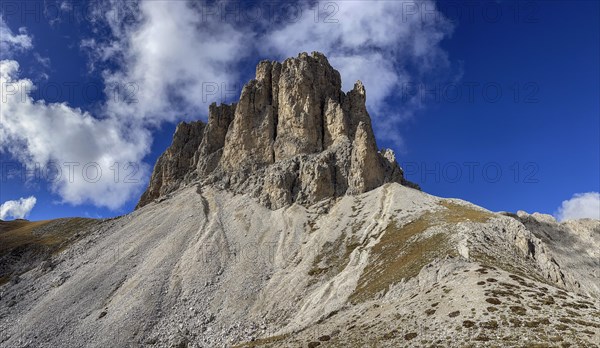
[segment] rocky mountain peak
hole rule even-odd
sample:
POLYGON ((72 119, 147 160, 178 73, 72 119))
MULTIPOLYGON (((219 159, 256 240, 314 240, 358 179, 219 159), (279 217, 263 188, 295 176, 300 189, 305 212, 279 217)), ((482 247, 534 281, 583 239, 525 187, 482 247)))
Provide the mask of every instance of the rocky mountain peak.
POLYGON ((389 182, 396 182, 415 187, 405 180, 391 150, 378 150, 366 104, 366 90, 359 80, 352 90, 346 93, 341 90, 341 78, 339 72, 333 68, 323 54, 314 51, 311 55, 302 52, 298 57, 286 59, 283 63, 272 61, 262 61, 257 65, 255 78, 243 87, 239 101, 233 104, 210 105, 207 125, 201 121, 180 124, 177 128, 172 144, 157 161, 148 188, 138 203, 140 207, 187 184, 197 182, 201 185, 213 185, 219 188, 252 195, 269 208, 276 209, 295 202, 308 205, 330 198, 366 192, 389 182))

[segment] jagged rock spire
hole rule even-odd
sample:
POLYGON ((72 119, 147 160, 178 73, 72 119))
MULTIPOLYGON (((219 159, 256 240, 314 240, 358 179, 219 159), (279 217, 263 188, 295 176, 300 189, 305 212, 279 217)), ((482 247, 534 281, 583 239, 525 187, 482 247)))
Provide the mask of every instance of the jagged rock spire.
POLYGON ((366 105, 366 90, 359 80, 348 94, 342 91, 340 74, 330 64, 323 54, 314 51, 312 54, 302 53, 296 58, 289 58, 283 62, 263 61, 258 64, 255 78, 244 86, 238 104, 210 105, 207 125, 201 122, 183 123, 178 126, 172 144, 157 162, 148 188, 138 203, 140 207, 165 194, 176 190, 181 184, 197 181, 202 185, 213 185, 239 193, 250 193, 266 206, 275 209, 292 203, 311 204, 329 198, 366 192, 390 181, 415 186, 405 180, 391 150, 378 151, 366 105))

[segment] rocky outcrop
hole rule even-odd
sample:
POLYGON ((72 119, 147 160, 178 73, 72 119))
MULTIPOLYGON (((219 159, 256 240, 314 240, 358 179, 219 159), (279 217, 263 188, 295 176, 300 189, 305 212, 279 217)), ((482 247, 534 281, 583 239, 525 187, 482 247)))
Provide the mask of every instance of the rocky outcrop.
POLYGON ((366 104, 366 90, 359 80, 352 91, 345 93, 341 90, 341 76, 329 63, 325 55, 315 52, 310 55, 304 53, 283 62, 262 61, 257 65, 256 77, 244 86, 238 103, 230 105, 211 105, 207 124, 196 122, 189 124, 182 123, 177 129, 173 143, 157 162, 148 188, 138 203, 138 207, 177 189, 183 184, 197 181, 202 185, 212 185, 238 193, 249 193, 267 207, 275 209, 294 203, 309 205, 325 199, 366 192, 389 182, 396 182, 418 188, 404 179, 402 170, 398 165, 391 150, 378 150, 366 104))
POLYGON ((504 213, 520 222, 529 233, 524 239, 515 241, 522 250, 526 251, 526 255, 535 261, 541 272, 548 279, 572 290, 591 295, 600 293, 599 273, 589 271, 600 269, 600 221, 592 219, 583 219, 558 222, 550 215, 537 213, 529 214, 523 211, 518 211, 517 214, 504 213))
POLYGON ((235 113, 236 105, 223 105, 219 106, 212 104, 209 109, 208 123, 205 130, 207 136, 203 136, 198 150, 194 156, 194 161, 191 167, 195 167, 199 175, 203 176, 208 174, 215 170, 218 165, 222 155, 226 135, 235 113))
POLYGON ((185 176, 189 173, 192 162, 193 163, 197 149, 203 139, 205 124, 200 121, 189 123, 180 123, 176 129, 171 146, 160 156, 155 165, 148 188, 142 195, 136 208, 144 205, 159 197, 177 189, 183 181, 185 176))

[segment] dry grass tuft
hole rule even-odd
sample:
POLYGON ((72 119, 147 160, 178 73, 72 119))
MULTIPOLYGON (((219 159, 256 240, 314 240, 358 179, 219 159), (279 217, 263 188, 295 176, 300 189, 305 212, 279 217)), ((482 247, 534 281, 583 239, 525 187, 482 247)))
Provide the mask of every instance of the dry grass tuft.
POLYGON ((67 241, 77 233, 98 222, 98 220, 82 218, 66 218, 68 219, 47 220, 32 222, 22 220, 12 221, 4 221, 0 223, 0 255, 19 247, 33 245, 49 247, 54 252, 59 252, 63 243, 67 241))
POLYGON ((448 256, 457 257, 458 253, 450 241, 450 235, 446 233, 439 233, 426 237, 421 236, 425 231, 434 226, 453 224, 466 221, 479 222, 487 222, 493 215, 487 212, 445 201, 439 204, 447 209, 425 213, 415 220, 401 226, 394 222, 390 223, 383 232, 379 243, 372 248, 369 263, 365 268, 359 280, 357 288, 350 298, 352 303, 359 303, 375 297, 378 293, 385 293, 391 285, 404 279, 408 279, 417 275, 423 267, 437 258, 442 258, 448 256))
POLYGON ((6 283, 14 274, 19 275, 35 267, 53 254, 61 252, 78 239, 93 226, 99 223, 99 220, 79 218, 65 218, 61 219, 32 222, 26 220, 0 221, 0 285, 6 283))
POLYGON ((232 346, 232 348, 247 348, 258 347, 269 344, 273 344, 284 340, 289 337, 289 334, 283 334, 285 335, 281 335, 264 338, 254 340, 256 341, 242 343, 238 344, 232 346))
POLYGON ((350 260, 351 253, 360 245, 354 237, 349 240, 345 240, 346 236, 343 234, 333 242, 326 242, 322 250, 314 259, 312 268, 309 270, 308 275, 315 277, 327 275, 334 275, 342 271, 346 267, 350 260))

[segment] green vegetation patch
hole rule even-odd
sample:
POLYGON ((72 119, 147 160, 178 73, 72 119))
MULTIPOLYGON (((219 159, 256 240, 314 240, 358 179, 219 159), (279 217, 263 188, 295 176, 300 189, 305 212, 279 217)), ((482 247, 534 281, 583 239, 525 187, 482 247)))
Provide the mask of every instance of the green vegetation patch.
POLYGON ((77 218, 64 218, 60 219, 31 222, 26 220, 0 221, 0 285, 4 284, 14 277, 28 271, 53 255, 61 252, 90 230, 92 226, 98 224, 100 220, 77 218))
POLYGON ((346 234, 342 234, 333 242, 326 242, 318 255, 314 259, 312 268, 309 270, 308 274, 314 277, 323 276, 327 274, 337 274, 343 270, 349 263, 351 254, 360 244, 353 235, 351 239, 346 240, 346 234))
POLYGON ((464 320, 462 325, 466 328, 470 328, 475 326, 475 322, 468 320, 464 320))
POLYGON ((65 247, 64 243, 70 240, 73 236, 91 226, 98 223, 98 220, 82 218, 64 218, 66 219, 48 220, 33 222, 23 220, 9 221, 2 221, 0 224, 0 256, 17 248, 33 245, 34 246, 48 247, 53 252, 59 252, 65 247))
POLYGON ((288 338, 290 334, 285 334, 281 335, 273 336, 270 337, 257 339, 251 342, 247 342, 238 344, 233 346, 232 348, 246 348, 259 347, 264 345, 273 344, 280 342, 288 338))
POLYGON ((526 309, 524 307, 518 306, 511 306, 509 307, 512 312, 518 315, 525 315, 526 313, 526 309))
POLYGON ((405 340, 411 340, 417 337, 418 335, 417 333, 413 332, 409 333, 408 333, 404 336, 405 340))
POLYGON ((480 325, 480 326, 485 329, 489 329, 494 330, 498 328, 499 326, 497 321, 495 320, 489 320, 491 321, 483 322, 480 325))
POLYGON ((390 223, 383 232, 379 243, 372 248, 369 263, 362 273, 355 291, 350 299, 354 304, 373 298, 376 294, 387 291, 391 285, 398 282, 402 279, 408 279, 417 275, 423 267, 437 258, 448 256, 455 257, 459 255, 449 241, 449 234, 441 233, 426 237, 419 236, 428 229, 434 226, 459 223, 464 221, 485 222, 494 216, 487 212, 445 201, 439 203, 447 209, 425 213, 417 219, 402 226, 395 222, 390 223))
POLYGON ((10 276, 7 275, 7 276, 0 277, 0 286, 1 286, 9 282, 10 280, 10 276))
POLYGON ((502 303, 501 301, 495 298, 487 298, 485 301, 491 304, 498 305, 502 303))

